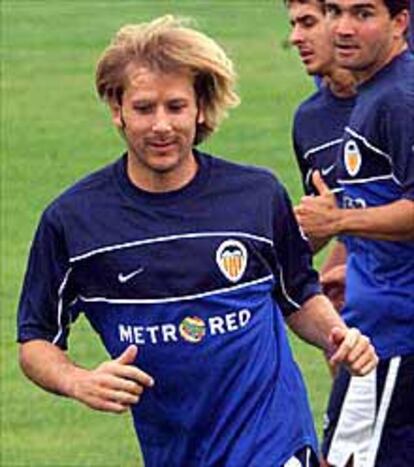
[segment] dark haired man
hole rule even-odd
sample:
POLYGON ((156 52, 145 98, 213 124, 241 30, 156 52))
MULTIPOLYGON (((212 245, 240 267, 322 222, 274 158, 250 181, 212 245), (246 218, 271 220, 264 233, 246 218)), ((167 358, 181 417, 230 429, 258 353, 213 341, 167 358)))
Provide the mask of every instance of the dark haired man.
POLYGON ((326 0, 326 13, 334 43, 337 62, 352 71, 358 81, 358 100, 345 131, 338 171, 338 179, 344 189, 342 209, 337 207, 333 195, 317 174, 313 177, 321 196, 305 197, 295 212, 305 231, 314 236, 344 235, 347 252, 347 287, 343 316, 348 325, 358 326, 372 338, 381 358, 378 370, 365 378, 348 378, 341 371, 335 382, 328 410, 323 450, 329 465, 341 467, 352 461, 354 466, 407 467, 414 465, 414 149, 414 59, 407 49, 406 34, 409 22, 409 0, 326 0))
MULTIPOLYGON (((307 73, 324 79, 319 89, 303 102, 299 106, 295 113, 293 125, 293 144, 297 161, 301 172, 304 190, 307 195, 315 194, 316 190, 312 182, 312 175, 315 170, 320 171, 327 185, 338 194, 341 190, 336 181, 336 164, 345 126, 348 122, 355 100, 355 81, 351 73, 338 65, 335 61, 333 45, 331 41, 324 13, 323 1, 317 0, 285 0, 291 25, 290 42, 297 49, 307 73)), ((321 270, 321 281, 325 291, 338 311, 342 308, 345 282, 345 267, 346 253, 342 242, 336 240, 321 270)), ((323 246, 323 242, 315 242, 314 249, 316 250, 323 246)))

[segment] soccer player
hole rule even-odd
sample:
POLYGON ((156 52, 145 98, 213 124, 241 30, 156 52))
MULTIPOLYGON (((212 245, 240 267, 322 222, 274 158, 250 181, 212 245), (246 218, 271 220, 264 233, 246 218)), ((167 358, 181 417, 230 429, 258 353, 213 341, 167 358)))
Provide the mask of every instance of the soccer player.
MULTIPOLYGON (((325 18, 323 0, 285 0, 291 26, 290 43, 297 48, 307 73, 313 76, 317 75, 323 78, 322 86, 299 106, 295 114, 293 125, 293 144, 297 161, 300 169, 305 193, 309 195, 315 194, 316 190, 312 183, 312 175, 315 170, 319 170, 328 186, 335 192, 340 192, 336 179, 336 164, 343 133, 355 102, 355 80, 350 72, 338 66, 334 57, 334 50, 325 18)), ((321 281, 324 290, 339 312, 342 307, 344 298, 346 251, 341 241, 335 241, 327 259, 321 269, 321 281)), ((315 250, 319 249, 325 243, 315 241, 315 250)))
POLYGON ((301 172, 305 194, 315 194, 316 190, 312 183, 312 174, 315 170, 319 170, 328 186, 334 190, 338 187, 335 174, 335 166, 339 147, 345 126, 349 119, 355 100, 354 78, 350 72, 338 66, 334 59, 334 51, 325 19, 322 0, 286 0, 291 28, 289 41, 297 48, 307 74, 323 76, 323 86, 299 106, 295 114, 293 129, 293 143, 298 164, 301 172))
POLYGON ((406 32, 409 21, 409 0, 326 0, 327 17, 333 38, 338 63, 352 71, 358 80, 358 99, 345 132, 338 172, 338 177, 344 191, 342 208, 337 207, 333 195, 317 173, 313 177, 321 196, 304 198, 297 210, 297 215, 305 231, 315 236, 344 235, 348 255, 346 300, 342 315, 349 326, 357 326, 371 337, 381 358, 378 369, 366 378, 350 378, 341 372, 335 382, 328 410, 328 421, 323 449, 329 465, 344 466, 351 458, 353 465, 408 467, 414 465, 414 149, 414 58, 407 49, 406 32))
POLYGON ((114 124, 124 138, 127 152, 116 161, 72 186, 45 210, 33 243, 19 309, 20 363, 27 376, 46 390, 72 398, 94 409, 118 413, 131 409, 146 466, 317 466, 315 433, 304 385, 289 348, 283 317, 301 337, 325 349, 331 347, 333 362, 345 364, 353 374, 365 375, 375 366, 377 357, 368 339, 357 330, 348 328, 320 293, 307 242, 301 236, 286 191, 268 171, 234 164, 201 152, 195 147, 215 130, 227 109, 238 104, 232 63, 217 43, 178 19, 168 16, 146 23, 123 27, 103 54, 96 69, 96 86, 100 97, 109 105, 114 124), (90 371, 71 361, 65 352, 70 326, 80 312, 85 314, 112 358, 90 371))

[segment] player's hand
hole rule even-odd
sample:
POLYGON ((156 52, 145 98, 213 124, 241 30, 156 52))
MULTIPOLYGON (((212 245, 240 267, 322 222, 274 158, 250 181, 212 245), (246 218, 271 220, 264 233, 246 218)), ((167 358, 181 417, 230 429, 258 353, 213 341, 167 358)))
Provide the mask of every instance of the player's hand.
POLYGON ((338 233, 341 211, 337 206, 335 196, 323 180, 318 170, 312 174, 312 181, 319 194, 318 196, 306 196, 302 197, 299 205, 294 208, 294 213, 299 224, 307 235, 316 239, 321 238, 332 237, 338 233))
POLYGON ((330 300, 338 312, 343 308, 344 304, 345 283, 346 273, 346 264, 341 264, 331 268, 320 276, 320 281, 322 288, 323 292, 330 300))
POLYGON ((378 358, 375 350, 367 336, 361 334, 359 330, 355 328, 343 329, 345 328, 336 327, 332 329, 329 339, 333 347, 334 351, 330 358, 329 363, 334 369, 340 364, 344 364, 353 376, 364 376, 374 369, 378 363, 378 358))
POLYGON ((117 358, 103 363, 93 370, 78 369, 74 376, 74 380, 72 386, 72 394, 74 398, 94 409, 108 412, 121 413, 127 411, 131 405, 136 404, 139 400, 145 388, 149 388, 154 385, 154 381, 152 377, 132 364, 137 356, 138 349, 135 345, 131 345, 117 358))

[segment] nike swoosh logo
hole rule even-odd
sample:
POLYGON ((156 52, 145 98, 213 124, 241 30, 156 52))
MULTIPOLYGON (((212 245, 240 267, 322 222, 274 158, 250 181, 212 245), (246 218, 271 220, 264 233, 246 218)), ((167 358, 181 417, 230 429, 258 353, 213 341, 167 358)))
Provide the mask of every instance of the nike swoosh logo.
POLYGON ((137 275, 143 272, 144 268, 142 267, 138 269, 131 272, 127 274, 119 273, 118 276, 118 281, 121 283, 125 283, 137 275))
POLYGON ((322 168, 321 173, 322 176, 326 176, 327 175, 335 168, 335 164, 333 164, 325 168, 322 168))

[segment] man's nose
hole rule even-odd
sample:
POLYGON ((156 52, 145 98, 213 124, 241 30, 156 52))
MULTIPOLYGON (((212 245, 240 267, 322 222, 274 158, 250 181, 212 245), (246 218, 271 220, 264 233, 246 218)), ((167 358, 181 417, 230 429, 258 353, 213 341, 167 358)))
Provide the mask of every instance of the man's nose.
POLYGON ((171 131, 172 127, 170 119, 168 115, 165 111, 160 109, 156 113, 152 128, 154 132, 162 133, 166 132, 171 131))
POLYGON ((352 36, 355 31, 355 23, 353 19, 347 14, 343 14, 334 20, 331 26, 334 33, 339 36, 352 36))
POLYGON ((296 26, 293 26, 289 36, 289 41, 291 45, 296 46, 304 42, 304 35, 301 29, 298 25, 294 25, 296 26))

